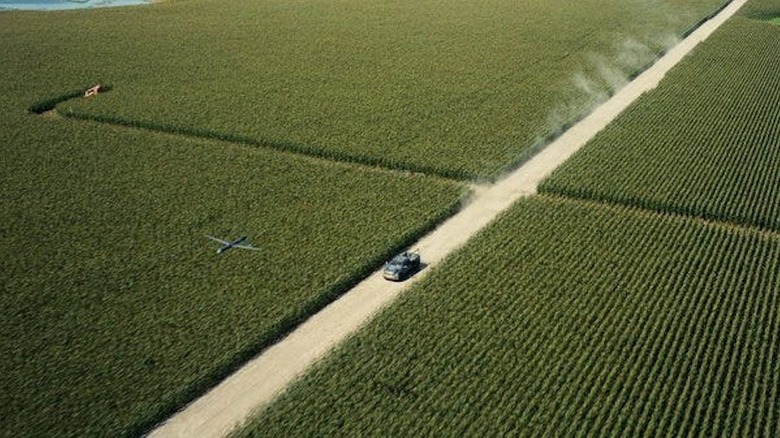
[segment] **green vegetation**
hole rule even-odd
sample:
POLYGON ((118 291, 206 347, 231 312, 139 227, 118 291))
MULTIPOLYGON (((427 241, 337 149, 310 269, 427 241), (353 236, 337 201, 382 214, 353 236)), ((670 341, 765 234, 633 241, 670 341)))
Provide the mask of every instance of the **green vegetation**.
MULTIPOLYGON (((186 139, 49 115, 29 115, 29 106, 41 102, 40 110, 61 99, 78 95, 111 63, 123 64, 120 52, 109 58, 110 44, 94 49, 93 23, 61 34, 41 30, 93 15, 85 13, 0 15, 0 57, 6 61, 0 71, 0 205, 0 271, 3 277, 0 292, 0 436, 137 436, 196 396, 343 291, 457 207, 463 187, 440 179, 350 166, 222 142, 186 139), (218 245, 204 238, 206 233, 234 238, 246 233, 263 251, 215 254, 218 245), (104 50, 107 56, 80 56, 80 50, 104 50), (37 23, 26 30, 17 23, 37 23)), ((94 25, 99 33, 111 14, 94 13, 94 25)), ((123 39, 117 16, 112 20, 115 38, 123 39)), ((114 13, 129 20, 136 15, 129 10, 114 13)))
POLYGON ((780 1, 776 0, 751 0, 740 10, 740 14, 750 18, 762 20, 769 20, 771 21, 780 18, 780 1))
POLYGON ((776 0, 756 0, 700 47, 661 83, 544 183, 543 191, 588 201, 543 196, 524 199, 293 386, 238 436, 356 435, 401 436, 431 435, 620 436, 776 436, 780 434, 780 337, 780 233, 780 178, 780 84, 777 29, 745 17, 765 19, 779 9, 776 0), (734 222, 730 224, 702 222, 701 217, 734 222), (623 205, 601 205, 590 200, 623 205))
MULTIPOLYGON (((463 187, 437 178, 331 163, 250 146, 267 146, 314 155, 463 178, 489 177, 523 158, 523 154, 601 97, 723 0, 609 1, 577 3, 493 0, 486 2, 379 2, 208 1, 164 2, 154 6, 51 13, 9 12, 0 13, 0 55, 6 61, 0 72, 0 202, 2 294, 0 298, 0 415, 3 433, 15 436, 136 436, 193 398, 341 292, 455 208, 463 187), (247 233, 264 251, 216 257, 207 233, 230 237, 247 233), (94 83, 112 84, 112 90, 95 98, 64 101, 94 83), (134 130, 76 118, 121 124, 150 130, 134 130), (33 115, 60 103, 58 114, 33 115)), ((404 395, 398 385, 386 389, 404 395)))
POLYGON ((732 222, 780 231, 780 57, 777 52, 780 42, 780 32, 773 26, 738 16, 727 23, 668 75, 656 90, 644 96, 542 184, 541 191, 580 198, 591 199, 732 222))
POLYGON ((780 431, 780 373, 780 294, 780 235, 668 216, 537 196, 520 203, 401 298, 266 409, 241 436, 448 436, 483 435, 572 436, 576 435, 659 436, 674 434, 701 436, 777 436, 780 431))
POLYGON ((293 158, 276 153, 223 144, 188 141, 79 122, 28 117, 3 131, 0 199, 3 204, 0 267, 3 274, 0 327, 3 428, 17 436, 44 436, 54 429, 58 434, 87 436, 133 434, 162 419, 352 285, 455 208, 461 188, 425 177, 404 177, 293 158), (263 251, 215 254, 218 245, 204 238, 207 233, 234 238, 247 233, 263 251))
MULTIPOLYGON (((236 0, 217 2, 177 2, 124 11, 101 12, 100 23, 90 23, 90 39, 97 47, 86 47, 70 64, 79 64, 83 58, 110 57, 117 65, 107 63, 96 72, 116 86, 115 91, 92 101, 67 103, 62 112, 73 116, 279 148, 338 159, 467 179, 493 177, 524 159, 530 151, 604 97, 707 14, 721 6, 725 0, 665 0, 659 1, 585 0, 572 7, 571 1, 457 0, 444 2, 433 0, 306 2, 236 0)), ((53 28, 40 32, 50 50, 58 50, 83 32, 80 15, 63 16, 53 28)), ((19 20, 14 26, 36 26, 33 18, 19 20)))

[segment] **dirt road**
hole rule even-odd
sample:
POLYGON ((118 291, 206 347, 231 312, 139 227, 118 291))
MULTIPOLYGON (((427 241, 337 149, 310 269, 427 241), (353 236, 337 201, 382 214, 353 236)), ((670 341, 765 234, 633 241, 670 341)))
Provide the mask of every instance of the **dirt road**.
POLYGON ((429 268, 403 284, 384 281, 379 272, 375 273, 310 319, 277 344, 262 353, 205 395, 195 401, 151 433, 152 437, 222 437, 247 419, 252 413, 268 403, 300 374, 368 320, 380 309, 395 299, 399 293, 421 278, 449 254, 461 246, 519 198, 535 193, 538 183, 587 142, 643 93, 655 87, 667 72, 692 49, 739 9, 748 0, 734 0, 731 4, 712 19, 705 23, 647 70, 525 164, 493 185, 476 190, 473 200, 462 210, 416 244, 429 268))

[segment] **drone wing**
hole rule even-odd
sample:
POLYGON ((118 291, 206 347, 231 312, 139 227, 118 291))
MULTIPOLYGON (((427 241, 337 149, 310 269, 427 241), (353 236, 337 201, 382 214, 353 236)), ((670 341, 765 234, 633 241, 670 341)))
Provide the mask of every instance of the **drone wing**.
POLYGON ((238 244, 240 245, 236 245, 233 247, 237 248, 249 250, 253 250, 258 251, 262 249, 260 248, 258 248, 248 244, 238 244))
POLYGON ((206 237, 210 239, 220 243, 224 245, 226 245, 230 244, 230 242, 220 239, 210 235, 206 235, 206 237))

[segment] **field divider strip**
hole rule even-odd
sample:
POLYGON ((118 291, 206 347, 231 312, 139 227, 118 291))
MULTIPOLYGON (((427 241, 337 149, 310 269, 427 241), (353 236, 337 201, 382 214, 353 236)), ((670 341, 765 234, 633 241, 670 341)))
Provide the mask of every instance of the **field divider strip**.
MULTIPOLYGON (((33 102, 27 109, 29 113, 40 115, 53 111, 66 118, 142 130, 186 138, 223 142, 252 147, 271 149, 287 153, 334 162, 366 167, 396 173, 405 173, 420 174, 460 183, 479 181, 486 178, 471 172, 413 164, 363 155, 334 151, 308 144, 268 140, 240 134, 235 134, 206 129, 191 128, 126 118, 118 116, 104 115, 78 111, 68 108, 64 111, 58 111, 57 106, 70 100, 83 97, 85 92, 90 87, 84 87, 33 102)), ((103 87, 102 92, 109 92, 113 87, 108 85, 103 87)))
POLYGON ((617 196, 603 196, 592 194, 583 194, 576 190, 568 190, 557 188, 553 190, 544 190, 539 193, 547 196, 579 201, 596 205, 622 207, 633 211, 649 213, 665 216, 692 219, 705 224, 714 224, 735 229, 740 229, 773 236, 780 236, 780 230, 776 230, 769 224, 759 221, 744 220, 724 214, 710 213, 693 207, 677 206, 649 201, 645 201, 640 198, 624 198, 617 196))
POLYGON ((223 437, 241 425, 255 412, 268 404, 298 377, 395 299, 400 293, 421 280, 447 256, 463 245, 519 199, 536 193, 539 183, 561 164, 584 145, 642 94, 656 87, 665 74, 691 50, 737 11, 748 0, 735 0, 672 48, 654 64, 520 167, 492 185, 475 189, 471 198, 460 211, 412 246, 419 250, 427 267, 417 275, 402 284, 384 281, 380 271, 374 272, 352 289, 314 315, 278 343, 267 349, 202 397, 194 401, 150 433, 150 437, 223 437))
MULTIPOLYGON (((89 89, 89 86, 85 86, 80 88, 71 90, 58 95, 51 96, 32 103, 27 109, 27 112, 38 115, 42 115, 48 112, 56 110, 57 105, 73 99, 79 98, 84 96, 86 91, 89 89)), ((105 92, 110 90, 112 86, 108 85, 103 87, 103 91, 105 92)))
MULTIPOLYGON (((74 111, 71 107, 63 111, 56 111, 61 115, 68 118, 148 131, 187 138, 218 141, 259 148, 266 148, 297 155, 321 159, 326 161, 343 163, 385 170, 392 172, 406 172, 435 177, 460 183, 474 181, 481 179, 480 175, 464 171, 420 165, 380 158, 366 155, 334 151, 308 144, 269 140, 241 134, 236 134, 206 129, 191 128, 146 121, 125 118, 117 116, 94 114, 86 112, 74 111)), ((49 106, 49 110, 55 109, 56 105, 80 96, 80 94, 71 93, 64 98, 58 100, 52 99, 54 105, 49 106)), ((42 104, 35 104, 29 110, 40 115, 45 111, 37 111, 32 108, 42 104)))

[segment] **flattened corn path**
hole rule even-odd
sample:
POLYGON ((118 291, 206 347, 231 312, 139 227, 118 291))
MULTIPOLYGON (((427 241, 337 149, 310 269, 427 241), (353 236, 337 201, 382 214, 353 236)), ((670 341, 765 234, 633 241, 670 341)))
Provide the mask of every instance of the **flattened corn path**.
MULTIPOLYGON (((399 293, 426 275, 426 270, 404 283, 393 283, 382 280, 380 271, 373 274, 314 316, 277 344, 265 351, 217 386, 165 422, 151 433, 152 437, 222 437, 241 424, 255 411, 267 404, 291 382, 336 345, 357 329, 379 310, 397 297, 399 293)), ((648 69, 528 162, 494 185, 476 190, 470 203, 461 211, 418 242, 417 246, 429 267, 435 266, 449 254, 461 246, 519 198, 535 193, 538 183, 586 143, 643 93, 654 88, 668 71, 699 43, 705 39, 748 1, 734 0, 723 10, 696 30, 648 69)))

